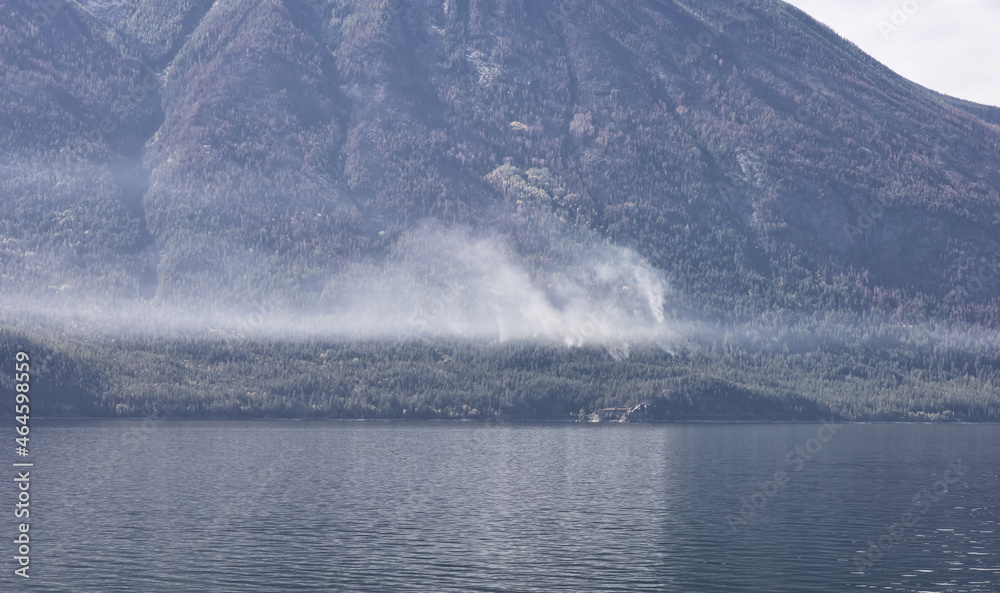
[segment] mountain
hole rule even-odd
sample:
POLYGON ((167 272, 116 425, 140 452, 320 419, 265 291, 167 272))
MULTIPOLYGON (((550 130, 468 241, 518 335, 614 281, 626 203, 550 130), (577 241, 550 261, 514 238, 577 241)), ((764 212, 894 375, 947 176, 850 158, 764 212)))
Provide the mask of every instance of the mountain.
MULTIPOLYGON (((997 415, 1000 297, 1000 110, 947 97, 906 81, 800 11, 777 0, 507 1, 238 0, 198 1, 110 0, 55 3, 2 0, 0 116, 0 287, 14 334, 59 349, 50 332, 32 325, 46 310, 83 302, 99 309, 238 313, 279 309, 283 319, 308 316, 309 339, 481 339, 546 340, 546 357, 570 356, 558 344, 600 343, 622 367, 606 371, 628 383, 611 396, 572 385, 560 387, 573 400, 552 413, 639 403, 632 373, 644 347, 708 357, 691 368, 650 353, 659 371, 645 399, 671 394, 683 374, 691 393, 765 394, 777 386, 846 417, 868 418, 910 414, 997 415), (591 333, 581 328, 599 309, 609 321, 591 333)), ((457 401, 491 382, 494 371, 473 364, 474 386, 450 386, 457 401)), ((92 361, 107 376, 128 369, 120 346, 101 346, 115 362, 92 361)), ((171 334, 148 348, 162 361, 181 337, 171 334)), ((555 371, 526 359, 520 369, 533 379, 555 371)), ((478 344, 448 346, 478 352, 479 361, 502 355, 478 344)), ((398 386, 367 399, 410 395, 418 388, 398 386)), ((397 370, 406 356, 371 346, 397 370)), ((299 346, 282 343, 279 358, 300 356, 299 346)), ((105 382, 105 411, 121 405, 105 382)), ((348 398, 317 384, 326 401, 348 398)), ((405 406, 387 406, 377 414, 396 417, 405 406)), ((279 396, 270 411, 294 409, 279 396)), ((247 397, 240 382, 231 397, 247 397)), ((370 383, 360 370, 351 380, 370 383)))

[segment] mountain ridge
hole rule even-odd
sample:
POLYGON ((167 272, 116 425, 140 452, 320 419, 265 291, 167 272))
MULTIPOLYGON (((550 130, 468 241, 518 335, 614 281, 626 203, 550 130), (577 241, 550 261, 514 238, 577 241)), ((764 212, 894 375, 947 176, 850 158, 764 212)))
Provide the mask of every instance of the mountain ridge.
MULTIPOLYGON (((995 397, 996 333, 1000 324, 1000 110, 947 97, 903 79, 797 9, 776 0, 611 2, 266 0, 70 2, 51 12, 24 0, 2 0, 0 11, 17 16, 0 25, 5 83, 0 91, 0 292, 5 325, 46 336, 49 330, 23 328, 28 302, 45 303, 71 321, 81 312, 100 328, 122 314, 143 331, 143 316, 169 318, 175 308, 189 311, 203 334, 239 332, 262 303, 282 303, 273 320, 301 316, 304 335, 330 338, 541 339, 553 347, 598 341, 616 361, 642 347, 674 348, 681 339, 711 350, 708 374, 737 394, 757 393, 768 380, 748 370, 733 382, 724 368, 732 349, 767 350, 775 369, 815 347, 824 372, 805 371, 786 387, 818 400, 831 394, 808 383, 867 377, 900 401, 908 372, 932 367, 937 386, 978 402, 980 388, 995 397), (809 336, 829 321, 843 337, 809 336), (728 341, 696 326, 729 328, 718 333, 751 336, 728 341), (758 334, 782 335, 787 353, 758 334), (864 363, 843 363, 839 347, 864 363), (886 344, 889 363, 872 344, 886 344), (579 341, 588 322, 599 327, 579 341)), ((153 359, 174 350, 170 332, 153 359)), ((115 347, 100 346, 110 357, 127 357, 115 347)), ((639 403, 587 401, 602 407, 639 403)))

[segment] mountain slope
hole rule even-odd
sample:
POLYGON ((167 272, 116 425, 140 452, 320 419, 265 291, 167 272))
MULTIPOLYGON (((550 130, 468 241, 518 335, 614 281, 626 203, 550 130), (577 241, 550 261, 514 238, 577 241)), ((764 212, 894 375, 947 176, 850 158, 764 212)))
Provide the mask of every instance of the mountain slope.
MULTIPOLYGON (((127 118, 111 125, 147 138, 142 152, 150 183, 142 190, 143 217, 158 255, 156 295, 243 293, 281 275, 284 279, 260 291, 322 291, 324 278, 361 256, 383 257, 395 238, 425 217, 498 230, 517 244, 535 227, 517 219, 518 201, 531 193, 532 205, 593 233, 595 238, 632 246, 666 272, 681 291, 703 300, 705 313, 732 315, 732 294, 755 294, 735 309, 749 315, 776 308, 810 311, 853 306, 887 308, 874 293, 907 306, 921 293, 940 310, 911 312, 977 320, 995 317, 996 262, 1000 203, 996 110, 958 103, 901 79, 802 13, 780 2, 582 2, 557 5, 517 2, 291 2, 232 0, 207 7, 190 2, 161 17, 156 3, 120 3, 119 25, 164 37, 149 68, 180 33, 179 20, 202 14, 163 73, 162 118, 156 133, 127 118), (527 193, 518 181, 543 168, 549 188, 527 193)), ((119 87, 108 86, 106 112, 140 110, 119 87)), ((91 19, 88 52, 57 48, 50 50, 85 55, 102 46, 102 22, 91 19)), ((32 88, 28 66, 15 65, 8 89, 32 88)), ((146 58, 123 41, 116 59, 133 65, 146 58)), ((33 140, 9 134, 5 146, 22 154, 33 140)), ((85 131, 69 127, 52 145, 73 144, 85 131)), ((51 121, 81 118, 89 108, 84 102, 51 121)), ((97 170, 126 155, 99 155, 88 161, 97 170)), ((31 113, 9 113, 12 120, 44 123, 31 113)), ((57 14, 56 27, 83 27, 57 14)), ((53 59, 39 64, 43 71, 64 68, 53 59)), ((44 48, 49 36, 32 42, 44 48)))
MULTIPOLYGON (((201 330, 247 332, 247 313, 267 309, 273 321, 314 337, 538 338, 564 344, 603 343, 616 361, 636 342, 668 347, 682 337, 711 342, 712 371, 690 365, 689 372, 723 373, 742 348, 808 367, 814 349, 823 368, 781 388, 829 398, 831 382, 863 379, 902 398, 915 369, 932 369, 937 387, 961 395, 948 403, 927 391, 927 414, 995 397, 996 339, 1000 316, 1000 111, 940 95, 901 78, 797 9, 776 0, 373 1, 369 0, 92 0, 46 9, 21 0, 0 0, 3 77, 0 114, 0 291, 10 320, 29 302, 76 309, 84 301, 142 320, 150 313, 188 319, 201 330)), ((838 411, 859 409, 876 416, 882 404, 844 400, 838 411)), ((766 391, 767 380, 747 370, 734 393, 749 385, 766 391)))
POLYGON ((145 231, 139 163, 144 139, 158 124, 159 101, 156 74, 145 71, 139 61, 123 53, 122 47, 102 34, 95 19, 75 4, 46 4, 44 8, 32 2, 5 2, 2 7, 5 17, 0 24, 0 58, 4 80, 0 92, 3 107, 0 140, 0 256, 4 292, 66 291, 102 295, 139 295, 139 282, 150 278, 143 253, 152 240, 145 231))

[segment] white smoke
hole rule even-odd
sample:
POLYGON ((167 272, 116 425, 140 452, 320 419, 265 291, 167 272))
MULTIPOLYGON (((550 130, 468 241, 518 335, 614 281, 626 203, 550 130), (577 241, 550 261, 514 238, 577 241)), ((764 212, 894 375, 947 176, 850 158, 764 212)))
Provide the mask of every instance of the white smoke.
POLYGON ((596 242, 555 239, 564 242, 547 253, 524 256, 511 249, 503 237, 478 235, 468 230, 426 226, 403 235, 386 261, 355 265, 329 278, 321 297, 304 306, 302 300, 273 296, 247 308, 212 301, 196 305, 165 302, 78 300, 67 302, 68 298, 56 293, 28 304, 5 301, 0 307, 0 322, 56 323, 64 332, 115 332, 172 334, 194 332, 236 337, 383 339, 408 339, 416 337, 467 338, 493 341, 528 340, 563 343, 568 346, 603 345, 617 357, 627 356, 630 342, 666 344, 678 335, 678 326, 665 320, 664 303, 670 288, 664 275, 631 249, 596 242))
POLYGON ((382 266, 359 266, 333 279, 327 294, 336 313, 328 322, 349 335, 383 336, 418 335, 497 339, 556 340, 572 345, 658 339, 670 333, 662 313, 669 284, 662 274, 629 249, 606 245, 576 245, 576 253, 558 253, 531 261, 517 255, 499 237, 475 237, 469 230, 424 228, 400 240, 393 257, 382 266))

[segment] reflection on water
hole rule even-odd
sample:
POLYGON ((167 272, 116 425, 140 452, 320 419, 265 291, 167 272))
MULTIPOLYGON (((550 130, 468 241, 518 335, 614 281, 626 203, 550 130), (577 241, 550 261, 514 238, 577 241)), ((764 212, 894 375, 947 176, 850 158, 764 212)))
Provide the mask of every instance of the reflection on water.
MULTIPOLYGON (((0 582, 0 589, 34 591, 681 591, 999 591, 1000 425, 841 425, 822 432, 822 425, 494 425, 426 423, 174 423, 78 422, 42 425, 32 431, 37 467, 32 484, 32 578, 14 580, 12 559, 0 582)), ((3 520, 4 533, 14 533, 14 519, 3 520)))

